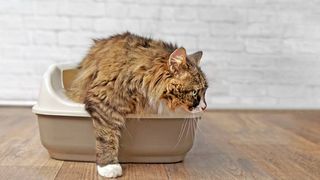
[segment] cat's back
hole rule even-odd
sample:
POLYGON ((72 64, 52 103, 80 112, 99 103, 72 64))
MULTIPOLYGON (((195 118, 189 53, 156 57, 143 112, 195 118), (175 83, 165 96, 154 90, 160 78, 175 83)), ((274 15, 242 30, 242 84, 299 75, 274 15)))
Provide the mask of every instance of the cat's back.
POLYGON ((131 32, 125 32, 125 33, 114 35, 110 37, 105 39, 95 40, 95 45, 91 49, 89 53, 90 57, 98 61, 104 61, 109 62, 114 61, 118 62, 121 61, 144 60, 146 61, 154 59, 155 57, 168 55, 172 53, 178 46, 160 40, 156 40, 151 38, 144 37, 130 33, 131 32))

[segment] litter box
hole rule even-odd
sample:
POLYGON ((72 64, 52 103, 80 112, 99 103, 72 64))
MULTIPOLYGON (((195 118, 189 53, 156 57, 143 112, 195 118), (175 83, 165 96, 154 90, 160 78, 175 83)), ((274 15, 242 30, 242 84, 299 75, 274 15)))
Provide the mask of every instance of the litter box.
MULTIPOLYGON (((50 66, 44 75, 37 104, 33 106, 32 110, 36 114, 38 119, 41 142, 52 158, 61 160, 84 161, 95 161, 95 142, 93 125, 89 115, 85 110, 84 104, 75 103, 65 95, 65 90, 70 84, 77 73, 76 64, 59 64, 50 66)), ((168 114, 146 114, 137 116, 133 114, 126 116, 126 128, 123 128, 120 140, 119 157, 119 162, 146 163, 170 163, 182 161, 188 152, 192 147, 194 140, 197 122, 201 118, 200 114, 180 113, 172 113, 168 114)))

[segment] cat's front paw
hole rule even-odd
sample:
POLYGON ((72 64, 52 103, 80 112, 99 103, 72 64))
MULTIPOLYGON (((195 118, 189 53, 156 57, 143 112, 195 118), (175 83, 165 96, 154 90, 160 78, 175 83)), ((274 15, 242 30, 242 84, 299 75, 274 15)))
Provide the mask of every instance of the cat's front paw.
POLYGON ((108 164, 108 165, 100 167, 101 166, 97 165, 97 170, 99 174, 99 175, 110 178, 114 178, 122 175, 122 169, 120 165, 121 164, 108 164))

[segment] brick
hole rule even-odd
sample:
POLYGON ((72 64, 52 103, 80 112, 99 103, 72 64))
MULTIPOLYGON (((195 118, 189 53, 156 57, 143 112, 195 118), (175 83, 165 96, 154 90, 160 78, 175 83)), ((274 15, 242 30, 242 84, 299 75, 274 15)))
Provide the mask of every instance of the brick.
POLYGON ((274 67, 274 61, 275 61, 279 58, 278 56, 270 55, 264 55, 248 54, 242 53, 244 54, 234 53, 221 53, 213 56, 218 60, 226 62, 227 66, 231 67, 244 68, 254 68, 258 69, 263 68, 271 68, 273 65, 274 67))
MULTIPOLYGON (((145 19, 141 19, 138 23, 139 25, 140 26, 135 29, 136 24, 129 26, 127 24, 128 29, 134 29, 131 31, 137 31, 135 32, 144 36, 154 37, 154 36, 159 34, 158 30, 159 28, 159 24, 154 22, 153 20, 145 19)), ((131 24, 130 22, 129 24, 131 24)))
POLYGON ((308 24, 298 25, 294 24, 287 27, 285 32, 284 33, 284 37, 287 38, 294 38, 309 39, 313 39, 317 38, 320 39, 320 25, 312 24, 313 25, 308 24))
POLYGON ((283 52, 288 53, 294 53, 292 54, 300 53, 304 53, 319 54, 320 50, 320 44, 319 40, 313 40, 295 39, 285 39, 284 42, 283 52))
POLYGON ((308 12, 301 12, 301 9, 292 11, 292 10, 287 7, 282 9, 279 11, 275 12, 274 8, 280 8, 278 7, 273 7, 268 6, 268 8, 263 8, 260 6, 256 8, 248 9, 247 14, 247 21, 250 23, 254 22, 269 23, 288 24, 297 24, 297 22, 304 22, 309 18, 305 18, 305 14, 308 14, 308 12))
POLYGON ((3 31, 5 30, 0 30, 0 35, 1 43, 12 45, 13 44, 27 44, 29 41, 29 36, 28 32, 20 30, 11 30, 3 31))
POLYGON ((62 30, 70 28, 70 22, 69 18, 65 17, 48 16, 44 16, 42 17, 27 17, 24 19, 25 27, 31 29, 39 29, 56 30, 62 30))
POLYGON ((206 7, 208 8, 204 8, 198 9, 199 17, 199 19, 206 21, 229 22, 241 22, 245 21, 245 11, 233 9, 234 8, 230 8, 218 7, 220 8, 206 7))
MULTIPOLYGON (((274 108, 278 106, 278 102, 277 98, 267 97, 240 97, 239 100, 239 104, 252 106, 256 107, 258 106, 265 107, 274 108)), ((242 107, 240 105, 238 106, 242 107)))
MULTIPOLYGON (((157 0, 163 4, 174 5, 210 5, 212 1, 210 0, 187 0, 189 1, 181 0, 174 0, 176 1, 168 0, 157 0)), ((143 0, 146 1, 148 0, 143 0)))
POLYGON ((270 85, 269 87, 268 85, 268 95, 272 97, 283 98, 299 98, 310 97, 311 99, 312 93, 312 89, 310 88, 305 87, 301 86, 291 86, 287 85, 287 86, 274 85, 270 85))
POLYGON ((248 9, 247 14, 247 21, 250 23, 264 23, 277 22, 277 14, 279 13, 275 13, 274 10, 270 9, 252 8, 253 9, 248 9))
POLYGON ((160 36, 156 36, 153 38, 160 39, 161 39, 165 41, 177 44, 179 46, 185 47, 187 50, 187 54, 192 52, 188 52, 188 50, 193 50, 197 49, 197 38, 195 37, 190 36, 188 37, 182 36, 164 35, 158 35, 160 36))
POLYGON ((301 67, 304 67, 304 70, 319 68, 320 67, 320 63, 319 59, 317 55, 313 55, 309 54, 310 55, 292 55, 280 56, 274 60, 274 67, 284 70, 293 70, 297 71, 301 70, 301 67))
POLYGON ((35 3, 34 7, 35 7, 34 13, 38 15, 57 15, 58 11, 58 3, 60 2, 56 1, 40 1, 39 0, 35 1, 35 3))
POLYGON ((252 23, 254 24, 250 24, 245 28, 238 29, 238 30, 237 34, 247 37, 257 37, 270 38, 274 38, 279 37, 279 38, 283 36, 285 27, 281 24, 267 23, 252 23))
POLYGON ((0 47, 0 61, 4 61, 3 54, 3 47, 0 47))
MULTIPOLYGON (((288 11, 281 11, 277 13, 276 21, 283 24, 296 24, 303 23, 309 20, 305 16, 305 14, 309 14, 308 10, 304 12, 301 12, 301 8, 300 10, 301 5, 301 4, 300 4, 298 9, 293 11, 292 10, 288 11)), ((303 4, 305 3, 301 3, 303 4)))
POLYGON ((175 15, 177 14, 176 8, 171 6, 164 6, 160 8, 160 13, 159 18, 162 20, 171 20, 175 19, 175 15))
MULTIPOLYGON (((13 75, 11 74, 20 75, 42 75, 49 65, 51 65, 46 62, 29 63, 33 61, 23 61, 15 60, 17 61, 9 60, 11 61, 4 62, 0 62, 1 72, 0 74, 3 75, 13 75)), ((22 81, 18 83, 25 83, 22 81)), ((29 84, 24 85, 27 86, 29 86, 29 84)), ((24 81, 27 82, 29 81, 24 81)))
POLYGON ((173 35, 182 35, 180 34, 187 35, 197 35, 199 36, 203 34, 209 34, 209 24, 201 22, 191 22, 179 21, 175 22, 163 21, 160 24, 159 29, 161 33, 173 35))
POLYGON ((226 36, 230 36, 234 37, 240 29, 245 28, 242 26, 244 26, 243 24, 235 23, 228 23, 220 22, 218 23, 211 23, 210 28, 210 34, 213 36, 219 36, 217 37, 226 36))
POLYGON ((9 89, 3 89, 0 95, 0 99, 3 100, 9 100, 13 101, 15 100, 24 101, 31 100, 29 99, 35 100, 38 95, 38 89, 11 89, 7 88, 9 89), (23 93, 20 92, 23 91, 23 93))
POLYGON ((203 50, 211 50, 218 51, 235 52, 239 52, 244 50, 244 43, 240 40, 232 38, 216 38, 204 37, 200 37, 199 40, 199 48, 203 50))
POLYGON ((307 74, 303 74, 303 72, 299 71, 289 70, 285 70, 280 67, 278 69, 270 70, 265 70, 264 72, 264 76, 263 83, 269 84, 296 85, 300 85, 305 83, 305 79, 308 79, 308 75, 307 74))
POLYGON ((18 15, 0 15, 0 19, 1 29, 20 29, 24 26, 23 25, 22 17, 18 15))
MULTIPOLYGON (((308 75, 309 73, 308 77, 305 82, 305 85, 315 86, 319 86, 320 84, 320 78, 319 80, 320 75, 319 71, 314 69, 313 69, 309 71, 308 70, 308 75)), ((319 66, 318 67, 319 69, 319 66)))
MULTIPOLYGON (((128 4, 131 3, 129 4, 136 3, 136 1, 134 0, 108 0, 108 4, 109 2, 112 3, 119 2, 124 4, 128 4)), ((96 0, 94 1, 101 2, 106 2, 106 0, 96 0)), ((160 0, 155 0, 151 2, 149 3, 155 3, 159 1, 160 0)), ((146 0, 145 0, 145 2, 149 2, 146 0)), ((143 0, 142 2, 144 2, 143 0)), ((139 2, 140 4, 140 1, 139 2)))
POLYGON ((120 18, 124 18, 128 17, 129 9, 130 6, 126 5, 122 4, 124 3, 114 2, 106 2, 105 7, 106 18, 107 17, 120 18))
POLYGON ((178 7, 180 8, 176 8, 175 11, 174 18, 178 20, 185 20, 189 21, 197 19, 198 13, 196 9, 192 7, 178 7))
POLYGON ((84 46, 88 46, 88 45, 93 43, 93 39, 95 38, 94 34, 90 32, 79 32, 69 31, 67 32, 60 32, 58 35, 58 40, 60 45, 67 45, 84 46))
POLYGON ((140 30, 140 21, 138 20, 129 19, 125 20, 114 19, 106 18, 99 18, 94 21, 94 27, 96 31, 99 31, 111 33, 111 34, 118 33, 126 31, 139 32, 140 30))
POLYGON ((207 91, 210 91, 210 96, 230 96, 230 85, 225 83, 214 83, 213 85, 209 84, 210 89, 207 91))
POLYGON ((240 104, 238 103, 238 99, 237 97, 225 96, 213 96, 210 94, 206 94, 206 101, 208 105, 207 109, 208 108, 212 108, 214 109, 218 107, 224 106, 228 106, 236 104, 240 104))
POLYGON ((27 59, 36 60, 40 60, 47 61, 47 64, 49 64, 53 62, 64 61, 68 61, 68 60, 70 57, 70 48, 51 46, 43 46, 39 45, 41 46, 28 46, 23 49, 24 51, 24 57, 27 59))
POLYGON ((215 65, 211 62, 210 64, 205 61, 205 58, 203 58, 200 63, 200 66, 203 72, 205 73, 206 77, 206 78, 215 83, 223 83, 224 79, 219 76, 218 73, 218 68, 214 66, 215 65))
POLYGON ((76 62, 80 62, 87 54, 90 48, 91 47, 74 47, 70 49, 70 55, 71 53, 70 61, 76 62))
POLYGON ((3 58, 2 61, 6 62, 7 60, 12 59, 23 59, 23 50, 24 46, 19 45, 15 45, 11 46, 7 45, 5 47, 1 47, 0 49, 2 49, 2 54, 3 58))
POLYGON ((78 18, 80 17, 72 17, 71 20, 71 29, 76 30, 85 30, 90 31, 94 30, 94 25, 93 27, 94 19, 90 18, 82 17, 78 18))
MULTIPOLYGON (((207 50, 203 52, 203 59, 208 59, 208 63, 217 62, 223 64, 223 65, 227 65, 227 60, 231 58, 232 58, 231 54, 238 54, 236 53, 231 53, 233 52, 229 53, 227 52, 211 51, 207 50)), ((198 48, 201 50, 204 50, 200 48, 198 48)), ((223 66, 225 67, 227 66, 223 66)))
POLYGON ((99 18, 94 20, 94 29, 97 31, 107 31, 107 32, 120 30, 121 29, 120 26, 121 23, 120 20, 116 19, 106 18, 99 18))
POLYGON ((211 72, 215 72, 208 75, 209 78, 213 78, 220 79, 229 83, 254 83, 261 82, 261 78, 262 80, 264 76, 263 71, 248 69, 215 69, 215 70, 211 72), (215 76, 216 77, 211 77, 211 76, 215 76))
POLYGON ((277 53, 281 52, 283 42, 279 39, 260 38, 250 38, 252 39, 248 39, 245 41, 246 51, 250 53, 262 53, 260 54, 268 53, 272 54, 273 53, 277 53))
MULTIPOLYGON (((316 97, 320 100, 320 86, 314 86, 312 89, 312 96, 315 97, 316 97)), ((318 102, 320 103, 320 101, 318 102)))
POLYGON ((267 94, 267 90, 265 85, 249 84, 241 84, 237 83, 239 84, 232 84, 230 87, 230 94, 231 96, 240 97, 259 97, 264 96, 267 94))
POLYGON ((57 44, 57 36, 56 32, 48 31, 37 31, 33 32, 32 36, 34 44, 41 45, 41 44, 46 45, 52 45, 57 44))
POLYGON ((160 8, 156 6, 139 5, 135 4, 136 5, 130 5, 128 13, 128 16, 132 18, 152 19, 159 19, 160 12, 160 8))
POLYGON ((59 3, 58 12, 61 15, 82 16, 97 17, 99 17, 105 15, 105 10, 104 3, 98 2, 75 2, 61 1, 63 2, 59 3))
POLYGON ((316 102, 314 98, 307 97, 297 98, 285 98, 281 97, 283 98, 279 98, 277 102, 278 106, 288 106, 301 109, 307 109, 311 107, 317 107, 317 104, 314 102, 316 102))
POLYGON ((33 14, 33 2, 22 0, 12 0, 10 1, 0 1, 0 12, 6 14, 15 14, 28 15, 33 14))
POLYGON ((212 5, 216 6, 220 6, 237 7, 245 7, 247 8, 252 6, 257 2, 254 0, 215 0, 210 2, 212 2, 212 5))
MULTIPOLYGON (((318 13, 311 13, 310 10, 307 10, 307 12, 301 15, 303 16, 303 17, 301 21, 299 22, 304 23, 308 22, 312 24, 317 24, 318 26, 317 22, 319 22, 320 16, 320 14, 318 13)), ((318 8, 316 5, 314 8, 318 8)))

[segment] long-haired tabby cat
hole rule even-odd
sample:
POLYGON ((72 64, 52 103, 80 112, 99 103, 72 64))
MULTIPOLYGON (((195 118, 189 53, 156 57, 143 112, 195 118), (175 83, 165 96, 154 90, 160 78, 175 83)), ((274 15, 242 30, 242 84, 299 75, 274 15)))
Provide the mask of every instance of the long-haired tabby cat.
POLYGON ((125 115, 132 113, 142 113, 146 108, 155 107, 161 103, 166 104, 169 109, 174 110, 180 107, 190 112, 201 111, 206 108, 205 97, 205 93, 208 86, 205 76, 198 65, 202 55, 201 51, 187 56, 185 49, 162 41, 142 37, 126 32, 126 33, 115 35, 106 39, 96 40, 86 56, 79 66, 79 72, 72 83, 71 88, 67 90, 68 96, 75 101, 84 103, 86 109, 92 118, 95 130, 96 142, 96 155, 97 169, 99 174, 106 177, 116 177, 122 175, 122 169, 118 162, 118 155, 120 131, 125 124, 125 115))

